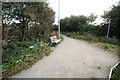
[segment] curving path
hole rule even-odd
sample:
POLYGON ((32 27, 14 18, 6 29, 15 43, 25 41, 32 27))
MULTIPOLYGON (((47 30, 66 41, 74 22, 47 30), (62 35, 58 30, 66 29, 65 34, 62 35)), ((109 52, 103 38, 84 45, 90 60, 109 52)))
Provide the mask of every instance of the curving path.
POLYGON ((23 71, 11 77, 14 78, 107 78, 108 75, 110 70, 111 66, 113 66, 118 60, 117 56, 113 55, 95 47, 83 41, 78 40, 69 38, 65 36, 64 35, 64 40, 57 46, 51 54, 50 56, 46 57, 39 61, 29 69, 23 71))

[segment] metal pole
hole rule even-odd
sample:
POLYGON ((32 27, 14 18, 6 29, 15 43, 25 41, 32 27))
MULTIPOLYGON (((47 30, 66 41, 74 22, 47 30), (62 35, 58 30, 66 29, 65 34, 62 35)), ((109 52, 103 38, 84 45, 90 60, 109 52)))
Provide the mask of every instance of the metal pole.
POLYGON ((60 0, 58 0, 58 39, 60 39, 60 0))
POLYGON ((107 34, 107 39, 109 37, 110 27, 111 20, 109 20, 109 24, 107 34))

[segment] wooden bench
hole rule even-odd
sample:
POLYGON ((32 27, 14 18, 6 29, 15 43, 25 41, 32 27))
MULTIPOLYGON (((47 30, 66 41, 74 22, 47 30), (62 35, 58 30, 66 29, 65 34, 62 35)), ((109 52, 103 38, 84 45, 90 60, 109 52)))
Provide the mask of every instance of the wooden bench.
POLYGON ((57 39, 57 36, 53 36, 51 37, 50 38, 50 39, 52 43, 52 44, 56 44, 60 42, 61 40, 62 39, 57 39))

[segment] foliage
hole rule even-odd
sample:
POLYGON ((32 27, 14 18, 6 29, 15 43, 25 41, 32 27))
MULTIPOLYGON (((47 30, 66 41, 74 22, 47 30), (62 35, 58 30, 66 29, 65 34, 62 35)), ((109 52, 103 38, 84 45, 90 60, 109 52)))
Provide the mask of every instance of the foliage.
MULTIPOLYGON (((71 16, 69 19, 68 17, 64 19, 61 19, 61 31, 64 32, 64 31, 71 32, 79 32, 80 35, 86 35, 90 34, 96 36, 100 36, 98 37, 102 36, 106 36, 108 25, 96 25, 96 26, 92 24, 94 20, 95 21, 97 17, 97 16, 93 14, 91 14, 91 15, 87 17, 82 15, 83 16, 71 16)), ((56 28, 55 26, 54 28, 56 28)))
POLYGON ((38 60, 44 57, 44 56, 48 56, 51 51, 50 49, 50 45, 48 44, 49 38, 51 35, 52 25, 54 21, 54 17, 55 13, 48 5, 47 3, 43 2, 2 2, 2 15, 3 35, 2 33, 3 37, 2 40, 5 41, 6 45, 3 45, 2 48, 3 53, 2 58, 2 67, 3 71, 2 72, 3 77, 8 77, 21 71, 25 68, 25 69, 29 67, 33 64, 38 60))
POLYGON ((58 31, 58 25, 54 24, 53 26, 52 24, 52 30, 54 31, 58 31))
POLYGON ((91 25, 96 19, 97 17, 97 15, 96 15, 92 13, 92 15, 91 13, 89 17, 88 15, 88 20, 91 25))
POLYGON ((3 77, 11 76, 6 74, 7 73, 11 73, 15 71, 17 69, 13 70, 12 70, 15 66, 20 65, 24 65, 30 63, 30 64, 32 63, 30 62, 35 60, 36 62, 37 57, 36 59, 37 55, 39 59, 41 56, 41 58, 46 55, 49 55, 50 51, 51 52, 50 48, 46 43, 40 42, 32 42, 24 41, 22 42, 11 42, 6 46, 3 47, 2 63, 3 75, 3 77), (30 48, 30 46, 35 46, 32 48, 30 48))
POLYGON ((115 45, 120 45, 120 44, 119 40, 113 37, 113 38, 100 37, 99 40, 105 43, 107 43, 115 45))
POLYGON ((48 38, 51 30, 51 26, 54 21, 54 14, 55 14, 53 10, 50 8, 49 7, 47 3, 43 2, 20 2, 22 3, 16 2, 17 3, 11 2, 3 2, 2 5, 3 6, 2 9, 2 16, 3 32, 3 39, 6 39, 6 41, 15 39, 13 37, 17 37, 15 38, 16 41, 20 41, 29 40, 31 37, 36 38, 40 37, 42 35, 46 35, 45 39, 46 38, 48 38), (17 23, 18 22, 20 23, 17 23))
POLYGON ((115 37, 118 39, 120 39, 120 29, 119 25, 120 27, 120 21, 119 23, 120 19, 120 6, 113 6, 111 9, 111 10, 105 12, 105 14, 101 17, 103 17, 105 21, 106 22, 96 26, 93 24, 93 21, 95 21, 97 17, 98 16, 94 14, 90 14, 90 16, 87 16, 89 17, 83 15, 79 16, 75 16, 67 17, 63 19, 60 20, 61 24, 60 22, 61 26, 61 31, 64 32, 64 31, 71 32, 80 32, 81 35, 85 34, 89 34, 90 33, 92 35, 100 37, 105 36, 106 36, 108 28, 109 22, 110 19, 111 21, 110 25, 110 29, 109 36, 110 38, 115 37))
POLYGON ((61 19, 60 22, 61 27, 62 25, 61 30, 64 31, 69 31, 70 32, 75 31, 79 31, 80 28, 88 24, 87 22, 88 18, 86 16, 82 15, 80 16, 71 16, 69 19, 68 17, 64 19, 61 19))
POLYGON ((120 45, 120 41, 118 39, 114 38, 110 38, 102 37, 98 37, 90 34, 84 35, 79 35, 82 33, 76 32, 71 32, 73 33, 67 32, 63 32, 63 34, 69 37, 80 39, 82 39, 88 41, 99 42, 97 41, 104 43, 113 44, 114 45, 118 45, 119 46, 120 45))
POLYGON ((119 23, 120 19, 120 6, 113 6, 111 9, 111 10, 105 12, 103 16, 102 16, 106 22, 106 23, 110 22, 108 21, 111 20, 111 27, 110 32, 110 36, 115 36, 120 39, 120 21, 119 23))

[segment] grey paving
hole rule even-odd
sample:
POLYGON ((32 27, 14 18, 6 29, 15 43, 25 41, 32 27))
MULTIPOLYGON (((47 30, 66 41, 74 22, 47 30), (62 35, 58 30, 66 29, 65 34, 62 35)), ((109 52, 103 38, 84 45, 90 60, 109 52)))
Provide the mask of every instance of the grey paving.
POLYGON ((118 60, 117 56, 114 55, 110 53, 106 52, 91 45, 83 41, 78 40, 69 38, 65 36, 64 35, 64 40, 57 46, 51 54, 50 56, 46 57, 39 61, 29 69, 23 71, 11 77, 14 78, 107 78, 108 75, 110 70, 110 67, 114 65, 118 60))

